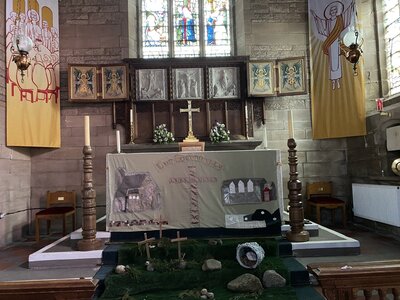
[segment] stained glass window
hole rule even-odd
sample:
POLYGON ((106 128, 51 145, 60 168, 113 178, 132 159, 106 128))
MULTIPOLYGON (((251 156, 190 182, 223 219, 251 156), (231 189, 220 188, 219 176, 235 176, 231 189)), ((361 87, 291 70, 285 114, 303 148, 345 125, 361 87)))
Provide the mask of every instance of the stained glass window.
POLYGON ((175 0, 171 1, 163 0, 142 0, 141 3, 141 56, 145 58, 184 57, 213 56, 227 56, 232 54, 230 0, 175 0))
POLYGON ((148 0, 142 2, 141 21, 142 19, 142 49, 143 57, 169 57, 169 45, 168 6, 168 0, 148 0))
POLYGON ((389 87, 389 94, 392 95, 400 93, 400 0, 384 0, 384 15, 385 37, 386 58, 389 87))
POLYGON ((174 29, 174 57, 182 57, 199 56, 200 52, 199 31, 199 6, 197 0, 177 0, 173 1, 174 5, 173 9, 174 29))
POLYGON ((205 37, 205 50, 206 56, 225 56, 229 55, 231 51, 230 34, 230 13, 229 0, 204 0, 204 11, 205 37))

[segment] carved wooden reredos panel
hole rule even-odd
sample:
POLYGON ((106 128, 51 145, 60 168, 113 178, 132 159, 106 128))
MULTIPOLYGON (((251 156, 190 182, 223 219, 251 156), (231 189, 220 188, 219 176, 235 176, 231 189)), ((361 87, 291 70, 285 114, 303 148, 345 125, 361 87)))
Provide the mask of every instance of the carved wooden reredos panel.
POLYGON ((125 115, 121 123, 125 125, 127 134, 130 134, 129 125, 129 110, 133 108, 134 120, 134 143, 145 143, 152 142, 153 136, 153 130, 157 125, 165 123, 169 131, 172 131, 177 141, 183 140, 188 132, 187 114, 179 112, 179 108, 187 108, 187 100, 192 100, 192 108, 200 108, 200 113, 193 113, 193 131, 195 136, 204 141, 209 140, 209 131, 216 121, 225 123, 233 138, 244 138, 253 136, 253 106, 262 105, 262 99, 248 99, 247 94, 247 77, 246 68, 249 57, 228 57, 224 58, 206 58, 180 59, 176 58, 162 59, 125 59, 124 61, 129 64, 130 88, 130 102, 125 103, 125 115))

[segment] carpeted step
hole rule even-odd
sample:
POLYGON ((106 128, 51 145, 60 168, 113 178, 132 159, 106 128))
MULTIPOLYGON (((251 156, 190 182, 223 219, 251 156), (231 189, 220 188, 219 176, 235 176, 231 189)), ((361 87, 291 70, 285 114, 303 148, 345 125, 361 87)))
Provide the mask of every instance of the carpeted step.
POLYGON ((286 239, 279 238, 278 240, 277 238, 278 246, 278 252, 280 257, 291 257, 293 256, 292 249, 292 243, 287 241, 286 239))
POLYGON ((296 258, 290 257, 286 257, 288 258, 283 258, 283 264, 285 265, 289 272, 290 276, 290 280, 291 286, 297 287, 300 286, 309 286, 310 284, 309 273, 304 266, 295 259, 296 258))
POLYGON ((118 264, 118 252, 121 246, 120 244, 113 244, 109 245, 103 250, 102 255, 102 264, 105 265, 110 265, 114 266, 118 264))
POLYGON ((311 286, 306 286, 304 287, 298 287, 294 288, 295 291, 298 299, 301 300, 323 300, 327 299, 320 294, 311 286))
POLYGON ((98 280, 98 284, 95 292, 94 299, 98 299, 104 291, 105 290, 105 286, 104 282, 106 277, 111 273, 113 272, 115 266, 113 265, 103 265, 96 273, 93 278, 98 280))

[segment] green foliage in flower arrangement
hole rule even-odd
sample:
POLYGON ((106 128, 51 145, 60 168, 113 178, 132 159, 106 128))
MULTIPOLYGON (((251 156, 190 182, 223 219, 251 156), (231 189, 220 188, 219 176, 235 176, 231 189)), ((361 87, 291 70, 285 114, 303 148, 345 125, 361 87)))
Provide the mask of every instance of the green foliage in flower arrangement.
POLYGON ((175 141, 173 134, 167 130, 167 128, 166 124, 159 124, 161 125, 157 125, 153 132, 153 142, 155 143, 164 144, 171 143, 175 141))
POLYGON ((225 124, 217 122, 216 123, 212 128, 209 135, 211 143, 218 143, 224 141, 229 141, 230 139, 229 134, 230 136, 230 131, 226 128, 225 124))

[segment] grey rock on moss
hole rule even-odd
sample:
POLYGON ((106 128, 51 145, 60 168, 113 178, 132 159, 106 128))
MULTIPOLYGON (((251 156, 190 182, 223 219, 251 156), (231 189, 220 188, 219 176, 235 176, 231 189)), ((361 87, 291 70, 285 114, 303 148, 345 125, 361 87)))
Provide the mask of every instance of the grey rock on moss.
POLYGON ((286 279, 276 272, 277 271, 272 270, 268 270, 264 272, 263 277, 263 284, 265 288, 276 287, 284 287, 286 284, 286 279))
POLYGON ((264 289, 260 280, 257 276, 247 273, 246 273, 229 282, 227 286, 228 289, 235 292, 258 292, 264 289))
POLYGON ((222 265, 220 261, 213 259, 208 259, 206 260, 205 260, 202 266, 202 270, 205 271, 209 271, 220 270, 222 267, 222 265))

